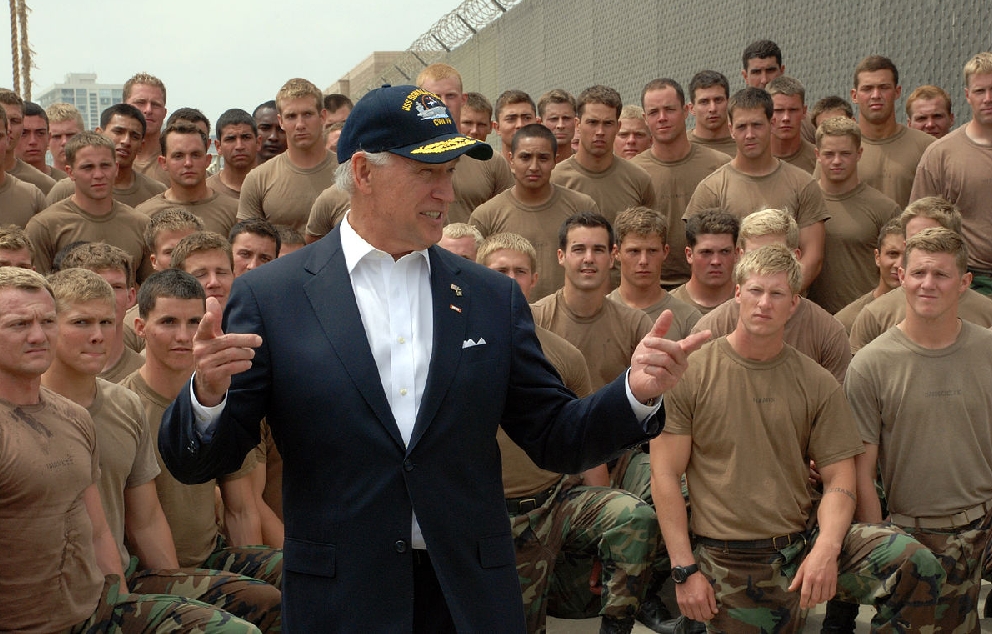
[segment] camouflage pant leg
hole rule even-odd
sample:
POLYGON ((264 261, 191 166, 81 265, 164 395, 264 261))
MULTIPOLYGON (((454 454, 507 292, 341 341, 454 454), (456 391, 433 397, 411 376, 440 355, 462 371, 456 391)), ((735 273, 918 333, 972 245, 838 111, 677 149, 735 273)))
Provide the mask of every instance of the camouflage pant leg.
POLYGON ((252 546, 234 547, 219 545, 203 564, 201 568, 235 573, 263 581, 281 590, 283 571, 283 554, 281 549, 275 549, 264 546, 252 546))
POLYGON ((567 483, 559 489, 552 502, 527 515, 514 518, 514 534, 518 550, 518 571, 525 594, 529 624, 534 619, 542 625, 545 612, 544 596, 551 600, 552 587, 568 595, 567 602, 580 601, 583 611, 595 607, 594 613, 617 617, 632 616, 636 611, 643 594, 651 560, 657 547, 659 530, 653 509, 629 494, 609 488, 578 486, 567 483), (578 552, 597 557, 603 564, 601 597, 591 593, 588 583, 589 574, 577 585, 554 585, 556 558, 559 552, 578 552), (531 552, 538 556, 533 562, 529 557, 531 552))
POLYGON ((232 573, 199 569, 182 569, 178 570, 140 570, 128 575, 128 586, 131 592, 137 594, 158 594, 173 595, 196 600, 226 611, 257 626, 264 633, 281 632, 281 592, 267 582, 232 573))
POLYGON ((109 575, 106 579, 102 596, 95 612, 89 619, 72 628, 72 634, 99 634, 110 633, 137 634, 171 634, 175 632, 198 634, 260 634, 257 627, 224 611, 197 601, 175 596, 163 595, 120 594, 120 579, 115 575, 109 575))
POLYGON ((937 632, 950 632, 955 634, 980 633, 978 606, 983 561, 990 533, 988 528, 979 526, 951 531, 906 528, 905 530, 934 553, 946 573, 946 579, 941 590, 936 612, 937 632))

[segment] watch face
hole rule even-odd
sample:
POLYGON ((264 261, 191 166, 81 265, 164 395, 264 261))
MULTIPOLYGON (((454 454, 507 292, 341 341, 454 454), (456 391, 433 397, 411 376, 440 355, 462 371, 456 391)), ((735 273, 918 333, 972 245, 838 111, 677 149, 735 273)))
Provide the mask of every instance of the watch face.
POLYGON ((680 584, 685 582, 687 578, 686 570, 682 567, 674 567, 672 573, 672 577, 675 582, 680 584))

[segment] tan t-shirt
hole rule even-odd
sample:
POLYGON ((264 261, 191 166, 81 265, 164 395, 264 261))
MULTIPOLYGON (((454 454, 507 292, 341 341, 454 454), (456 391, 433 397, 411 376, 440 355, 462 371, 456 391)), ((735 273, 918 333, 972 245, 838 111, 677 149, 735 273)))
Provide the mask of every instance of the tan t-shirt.
POLYGON ((35 185, 22 181, 17 178, 7 174, 0 188, 0 225, 15 224, 23 229, 32 217, 47 207, 44 195, 35 185))
POLYGON ((334 183, 337 163, 334 153, 329 153, 317 167, 303 169, 291 164, 287 153, 283 153, 255 168, 248 174, 242 186, 237 215, 238 220, 257 218, 269 221, 270 223, 287 225, 299 231, 304 231, 314 202, 319 194, 334 183))
POLYGON ((917 166, 925 149, 936 140, 927 133, 899 124, 897 133, 885 140, 873 140, 863 137, 862 142, 863 153, 858 165, 858 172, 860 180, 893 199, 901 208, 905 208, 909 201, 917 166))
MULTIPOLYGON (((512 441, 500 426, 497 432, 497 439, 501 452, 503 485, 506 498, 516 498, 531 495, 548 489, 561 478, 560 474, 539 468, 521 448, 512 441)), ((580 398, 592 393, 591 382, 584 358, 578 349, 561 337, 541 327, 536 327, 536 333, 546 357, 561 376, 563 384, 580 398)))
POLYGON ((691 296, 687 289, 687 284, 683 284, 669 291, 669 294, 683 303, 695 309, 703 316, 707 315, 707 314, 720 306, 705 306, 695 301, 691 296))
POLYGON ((87 618, 94 612, 103 590, 104 576, 98 567, 92 539, 92 525, 83 500, 83 491, 100 479, 96 432, 91 418, 83 408, 41 386, 39 404, 21 407, 0 400, 0 572, 0 632, 55 632, 65 630, 87 618))
POLYGON ((581 166, 574 155, 556 165, 551 176, 551 183, 589 195, 598 205, 601 213, 610 223, 614 222, 618 213, 631 207, 642 206, 657 209, 655 193, 650 176, 641 168, 624 159, 614 156, 610 167, 602 172, 593 172, 581 166))
POLYGON ((124 341, 125 347, 129 348, 134 351, 139 353, 145 349, 145 342, 143 338, 138 337, 134 330, 134 325, 135 321, 139 316, 139 312, 138 305, 136 304, 125 312, 124 320, 124 341))
MULTIPOLYGON (((805 298, 800 298, 799 304, 795 312, 785 324, 784 342, 809 357, 832 374, 838 382, 843 382, 852 355, 847 334, 840 322, 816 304, 805 298)), ((692 331, 710 330, 713 338, 730 334, 736 328, 740 312, 740 305, 732 298, 700 319, 692 331)))
POLYGON ((47 194, 56 184, 56 180, 33 167, 20 159, 16 159, 14 167, 6 173, 10 175, 14 176, 20 180, 34 185, 40 189, 43 194, 47 194))
POLYGON ((929 146, 923 154, 917 169, 910 199, 915 200, 927 196, 939 196, 956 205, 962 216, 962 232, 968 248, 968 266, 983 271, 992 271, 992 147, 980 145, 972 141, 966 133, 965 127, 961 127, 929 146))
POLYGON ((849 304, 835 314, 834 316, 844 327, 849 337, 855 321, 865 307, 875 299, 873 294, 874 290, 866 293, 849 304))
POLYGON ((752 361, 739 356, 724 336, 696 351, 682 379, 664 398, 666 418, 664 433, 692 436, 692 451, 686 471, 691 509, 691 530, 695 535, 724 540, 752 540, 799 532, 806 528, 811 510, 808 476, 809 459, 824 467, 864 452, 863 446, 841 386, 828 372, 787 344, 771 361, 752 361))
POLYGON ((155 212, 165 209, 180 207, 185 209, 203 221, 205 230, 215 232, 226 238, 231 228, 235 224, 238 211, 238 202, 234 199, 211 190, 209 197, 204 199, 192 202, 181 202, 167 199, 164 192, 157 195, 138 206, 135 210, 150 217, 155 212))
POLYGON ((206 183, 210 189, 222 195, 238 200, 240 197, 240 191, 232 189, 222 182, 220 175, 220 171, 210 176, 206 181, 206 183))
POLYGON ((587 195, 552 184, 553 190, 551 198, 543 204, 534 206, 524 204, 514 195, 512 189, 504 191, 475 209, 468 222, 478 228, 484 237, 505 232, 517 233, 530 241, 537 253, 537 266, 538 280, 531 293, 531 299, 537 300, 557 291, 564 283, 564 271, 557 258, 559 228, 566 219, 575 213, 586 211, 599 213, 600 209, 593 199, 587 195))
POLYGON ((779 166, 771 173, 763 176, 753 176, 740 172, 729 163, 718 169, 698 185, 682 219, 709 208, 721 208, 741 219, 757 211, 769 208, 780 209, 792 215, 801 229, 829 218, 820 187, 807 172, 779 160, 779 166))
POLYGON ((136 158, 132 165, 132 169, 136 172, 144 174, 149 178, 159 182, 167 186, 171 183, 167 171, 158 163, 158 154, 149 160, 145 160, 136 158))
POLYGON ((733 138, 729 136, 719 139, 703 139, 698 137, 694 134, 694 130, 688 130, 688 137, 690 142, 696 145, 708 148, 722 153, 726 155, 731 159, 735 157, 737 152, 737 148, 736 143, 733 138))
MULTIPOLYGON (((687 336, 702 316, 698 309, 676 298, 670 292, 666 292, 660 301, 642 310, 654 323, 665 309, 672 311, 673 320, 669 329, 664 338, 677 341, 687 336)), ((622 299, 619 287, 606 296, 610 299, 623 305, 631 307, 622 299)))
MULTIPOLYGON (((116 363, 99 374, 99 378, 114 384, 119 384, 129 375, 143 366, 145 359, 139 352, 127 345, 126 340, 122 354, 116 363)), ((125 334, 130 331, 133 336, 133 330, 125 327, 125 334)), ((135 339, 143 343, 145 341, 134 335, 135 339)))
MULTIPOLYGON (((158 496, 172 532, 180 567, 200 567, 215 548, 218 528, 215 512, 215 491, 216 481, 212 480, 201 484, 187 485, 176 480, 165 466, 155 442, 154 450, 161 471, 156 480, 158 496)), ((152 390, 137 370, 121 382, 123 386, 133 391, 140 397, 153 439, 157 438, 163 414, 172 401, 152 390)), ((221 479, 232 480, 247 475, 255 466, 254 454, 249 453, 240 470, 221 479)))
POLYGON ((98 486, 110 529, 121 553, 123 568, 127 567, 130 557, 124 544, 125 530, 125 510, 124 491, 150 482, 161 472, 152 446, 158 440, 152 437, 140 399, 128 389, 97 378, 97 392, 94 401, 87 409, 95 425, 97 442, 100 448, 100 464, 101 474, 98 486))
POLYGON ((57 182, 68 178, 68 174, 62 170, 54 167, 50 167, 50 172, 48 175, 54 179, 57 182))
POLYGON ((562 289, 532 304, 535 323, 560 336, 579 349, 586 361, 592 382, 592 389, 596 390, 613 381, 629 367, 631 357, 640 340, 651 330, 652 322, 642 311, 633 309, 608 299, 604 301, 601 309, 594 317, 579 317, 566 306, 562 289))
POLYGON ((865 292, 872 290, 878 284, 878 269, 874 260, 874 250, 877 244, 879 232, 888 221, 901 213, 899 206, 887 196, 861 182, 854 190, 842 195, 823 194, 831 220, 826 222, 825 255, 820 273, 809 288, 807 296, 830 313, 835 313, 865 292))
POLYGON ((134 269, 138 268, 145 256, 144 230, 149 220, 147 216, 115 200, 110 213, 102 216, 94 216, 84 211, 69 198, 52 205, 33 217, 28 223, 25 230, 34 248, 34 263, 37 271, 44 274, 51 272, 51 264, 57 252, 67 244, 78 241, 103 242, 119 247, 131 256, 134 269))
MULTIPOLYGON (((132 172, 134 177, 130 186, 125 188, 114 187, 112 191, 112 197, 116 200, 133 208, 167 189, 165 185, 138 172, 132 172)), ((46 198, 47 205, 51 205, 72 196, 75 190, 74 182, 66 179, 57 183, 48 194, 46 198)))
MULTIPOLYGON (((904 319, 907 313, 905 290, 900 287, 885 294, 866 306, 854 322, 850 336, 852 352, 856 353, 867 344, 904 319)), ((992 299, 969 288, 961 295, 958 306, 958 318, 987 328, 992 327, 992 299)))
POLYGON ((681 160, 669 162, 659 160, 648 150, 631 159, 631 163, 642 168, 649 174, 655 195, 656 207, 668 220, 668 231, 667 242, 671 250, 662 267, 661 280, 667 286, 682 284, 688 281, 691 271, 684 255, 686 244, 685 228, 682 219, 693 193, 700 182, 730 160, 726 154, 702 144, 694 144, 687 155, 681 160))
POLYGON ((786 156, 777 156, 777 158, 803 170, 812 175, 817 165, 815 150, 815 146, 804 139, 801 139, 801 144, 799 149, 793 154, 786 156))
POLYGON ((449 206, 447 223, 467 223, 471 214, 477 207, 513 186, 515 181, 507 161, 497 152, 489 160, 477 160, 466 156, 461 158, 456 166, 452 183, 456 200, 449 206))
POLYGON ((306 227, 306 234, 319 238, 330 232, 345 216, 350 207, 350 195, 335 185, 324 190, 317 198, 313 204, 306 227))
POLYGON ((992 499, 992 386, 992 331, 964 322, 957 339, 951 346, 938 350, 921 347, 908 338, 899 328, 890 329, 859 352, 851 366, 845 388, 865 443, 878 445, 882 479, 889 510, 897 514, 919 517, 952 515, 992 499))

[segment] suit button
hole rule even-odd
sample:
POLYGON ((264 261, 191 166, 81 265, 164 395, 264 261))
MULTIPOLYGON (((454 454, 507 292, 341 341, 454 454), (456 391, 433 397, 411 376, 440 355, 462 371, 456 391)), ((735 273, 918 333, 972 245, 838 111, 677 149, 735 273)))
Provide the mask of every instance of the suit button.
POLYGON ((195 454, 197 451, 197 446, 195 441, 191 440, 190 440, 187 446, 187 451, 191 454, 195 454))
POLYGON ((409 459, 405 459, 403 462, 403 467, 405 471, 409 472, 413 470, 414 466, 413 462, 409 459))
POLYGON ((406 552, 408 548, 408 543, 404 540, 397 540, 394 545, 396 552, 402 554, 406 552))

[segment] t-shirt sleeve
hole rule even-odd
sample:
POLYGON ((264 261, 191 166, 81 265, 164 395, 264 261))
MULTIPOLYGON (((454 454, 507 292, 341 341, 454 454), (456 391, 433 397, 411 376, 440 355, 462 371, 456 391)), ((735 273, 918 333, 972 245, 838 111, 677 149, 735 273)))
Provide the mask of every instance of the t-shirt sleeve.
POLYGON ((932 149, 928 147, 917 166, 910 196, 910 202, 929 196, 940 196, 941 192, 937 184, 937 177, 930 165, 940 163, 930 158, 933 154, 932 149))
POLYGON ((264 194, 257 170, 253 170, 246 177, 242 187, 238 205, 237 219, 241 220, 257 218, 265 220, 264 213, 262 207, 262 201, 264 194))
POLYGON ((851 364, 848 371, 844 387, 847 398, 858 426, 862 442, 876 445, 880 444, 881 428, 881 406, 877 392, 870 378, 862 372, 864 363, 851 364))
POLYGON ((821 365, 829 371, 839 382, 843 383, 852 357, 850 341, 842 324, 838 320, 837 327, 830 332, 821 355, 821 365))
POLYGON ((822 191, 816 181, 811 181, 800 191, 799 200, 799 208, 797 211, 797 222, 800 228, 804 228, 812 225, 817 222, 829 220, 830 216, 823 197, 822 191))
POLYGON ((494 196, 512 187, 515 183, 514 177, 507 162, 498 158, 490 160, 494 165, 494 189, 493 196, 494 196))
POLYGON ((133 488, 151 481, 161 472, 154 451, 152 434, 142 404, 136 395, 129 404, 130 414, 140 425, 140 434, 134 462, 126 483, 126 488, 133 488))
POLYGON ((864 452, 852 412, 841 386, 832 380, 833 388, 823 402, 816 414, 810 437, 809 456, 820 466, 827 466, 864 452))
POLYGON ((694 415, 695 403, 694 388, 689 384, 694 382, 684 374, 682 379, 677 383, 675 387, 667 392, 662 400, 665 411, 665 420, 664 431, 678 435, 692 435, 692 420, 694 415))
POLYGON ((691 216, 703 210, 718 207, 720 202, 717 192, 713 191, 711 187, 707 182, 708 179, 704 179, 697 186, 682 216, 682 220, 686 220, 691 216))
POLYGON ((864 308, 855 320, 851 330, 850 341, 852 354, 856 354, 859 350, 876 338, 880 333, 877 321, 872 311, 864 308))
POLYGON ((25 233, 30 240, 33 248, 33 263, 36 270, 43 275, 47 275, 51 270, 51 266, 55 253, 54 245, 52 239, 51 233, 43 223, 39 222, 37 217, 33 217, 27 224, 25 228, 25 233))

